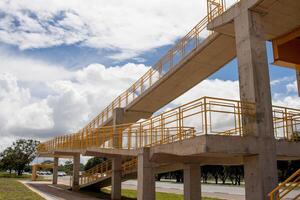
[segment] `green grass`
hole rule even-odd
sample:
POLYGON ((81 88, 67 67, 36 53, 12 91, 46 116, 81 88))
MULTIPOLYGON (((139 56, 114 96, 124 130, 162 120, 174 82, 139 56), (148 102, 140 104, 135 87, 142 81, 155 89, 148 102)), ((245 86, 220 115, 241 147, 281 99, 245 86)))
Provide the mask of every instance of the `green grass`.
POLYGON ((20 176, 16 175, 18 174, 12 173, 10 174, 6 172, 0 172, 0 178, 17 178, 21 179, 26 178, 31 178, 31 175, 25 174, 24 174, 20 176))
POLYGON ((33 192, 21 183, 17 181, 19 180, 15 178, 0 178, 0 200, 46 200, 34 192, 33 192))
MULTIPOLYGON (((168 193, 156 192, 156 200, 183 200, 183 195, 168 193)), ((135 190, 131 190, 123 189, 122 192, 122 199, 125 200, 129 200, 136 199, 137 197, 137 191, 135 190)), ((110 197, 110 190, 104 189, 102 189, 100 193, 92 192, 84 192, 92 196, 99 198, 105 199, 109 199, 110 197)), ((209 198, 205 197, 201 199, 204 200, 219 200, 221 199, 213 198, 209 198)))

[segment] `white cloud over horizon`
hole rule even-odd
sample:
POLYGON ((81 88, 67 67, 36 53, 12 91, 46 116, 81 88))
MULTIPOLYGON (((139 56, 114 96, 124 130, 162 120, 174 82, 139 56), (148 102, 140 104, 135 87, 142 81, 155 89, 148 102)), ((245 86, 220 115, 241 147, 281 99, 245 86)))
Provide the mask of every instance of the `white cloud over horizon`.
POLYGON ((17 138, 23 137, 41 139, 56 136, 75 131, 79 129, 106 106, 118 95, 126 89, 146 71, 150 68, 141 64, 135 64, 129 63, 122 66, 106 67, 100 64, 92 64, 82 69, 70 72, 72 78, 59 80, 55 79, 51 81, 47 79, 43 82, 51 92, 44 97, 37 97, 32 95, 32 90, 22 84, 13 72, 0 73, 0 105, 1 109, 0 116, 0 132, 3 139, 0 142, 0 148, 9 144, 17 138))
POLYGON ((206 2, 194 0, 188 2, 184 2, 179 0, 169 0, 161 1, 157 0, 149 1, 129 0, 131 1, 111 0, 112 1, 96 0, 87 1, 81 0, 48 0, 41 2, 34 0, 19 1, 15 0, 4 0, 0 2, 0 41, 8 44, 17 46, 21 49, 44 48, 61 45, 78 44, 92 48, 103 49, 110 49, 117 52, 108 57, 119 60, 131 58, 141 53, 164 45, 171 44, 177 39, 186 34, 199 21, 206 15, 206 2))

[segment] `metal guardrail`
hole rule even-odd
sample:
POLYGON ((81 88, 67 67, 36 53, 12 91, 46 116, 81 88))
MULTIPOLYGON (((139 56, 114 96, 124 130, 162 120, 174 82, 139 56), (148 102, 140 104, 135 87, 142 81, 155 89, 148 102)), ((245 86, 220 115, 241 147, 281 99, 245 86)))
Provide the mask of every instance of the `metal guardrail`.
MULTIPOLYGON (((269 194, 270 200, 280 200, 282 199, 292 191, 299 187, 300 185, 300 169, 299 169, 294 173, 290 176, 290 177, 280 184, 272 191, 269 194)), ((300 193, 294 198, 292 199, 296 200, 300 198, 300 193)))
MULTIPOLYGON (((84 133, 77 133, 58 137, 43 143, 38 146, 38 153, 49 152, 57 150, 85 150, 88 148, 127 149, 135 149, 143 147, 164 144, 186 139, 200 135, 216 135, 243 136, 251 133, 251 129, 242 126, 242 120, 247 118, 248 123, 250 122, 255 123, 256 117, 255 104, 243 102, 235 100, 207 97, 203 97, 181 106, 162 113, 158 115, 137 123, 129 124, 123 124, 115 127, 109 126, 93 129, 89 129, 84 133)), ((273 106, 273 117, 275 138, 291 141, 299 140, 300 124, 300 110, 276 106, 273 106)))
MULTIPOLYGON (((90 169, 85 171, 80 177, 80 185, 84 185, 93 182, 95 182, 100 179, 105 178, 110 178, 112 174, 112 162, 111 160, 107 160, 97 165, 90 169)), ((137 159, 135 158, 133 158, 122 163, 122 174, 124 175, 127 173, 131 172, 137 168, 137 159)))

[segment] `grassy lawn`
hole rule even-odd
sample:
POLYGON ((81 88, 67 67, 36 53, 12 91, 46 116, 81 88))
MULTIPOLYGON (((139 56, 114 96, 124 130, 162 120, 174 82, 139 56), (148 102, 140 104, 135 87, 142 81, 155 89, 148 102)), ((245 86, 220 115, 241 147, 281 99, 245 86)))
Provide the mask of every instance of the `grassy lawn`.
POLYGON ((0 178, 0 200, 45 200, 37 194, 33 192, 21 183, 17 181, 19 180, 15 178, 0 178))
POLYGON ((18 174, 12 173, 11 174, 4 172, 0 172, 0 178, 16 178, 20 179, 25 178, 31 178, 31 175, 25 174, 24 174, 20 176, 16 175, 18 174))
MULTIPOLYGON (((156 192, 156 200, 183 200, 183 195, 175 194, 168 193, 156 192)), ((137 197, 137 191, 135 190, 129 190, 126 189, 122 190, 122 199, 125 200, 129 200, 136 199, 137 197)), ((110 197, 110 190, 104 189, 102 189, 100 193, 88 192, 83 192, 98 198, 106 199, 109 199, 110 197)), ((205 197, 201 199, 204 200, 218 200, 220 199, 213 198, 209 198, 205 197)))

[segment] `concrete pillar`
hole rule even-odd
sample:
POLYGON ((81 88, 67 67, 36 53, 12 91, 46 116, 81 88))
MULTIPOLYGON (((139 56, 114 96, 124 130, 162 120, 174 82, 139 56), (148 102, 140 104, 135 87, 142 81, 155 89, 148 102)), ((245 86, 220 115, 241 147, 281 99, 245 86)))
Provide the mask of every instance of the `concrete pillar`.
MULTIPOLYGON (((121 199, 121 195, 122 169, 122 159, 121 157, 117 157, 112 159, 112 182, 111 199, 113 200, 117 200, 121 199)), ((116 126, 122 124, 124 119, 124 108, 115 108, 113 112, 113 124, 114 128, 113 133, 113 139, 112 143, 114 148, 122 148, 122 137, 120 129, 118 131, 116 127, 116 126)))
POLYGON ((37 177, 37 165, 33 164, 35 165, 32 165, 32 181, 36 181, 37 177))
POLYGON ((59 158, 58 157, 54 157, 53 170, 53 175, 52 184, 57 184, 58 180, 58 168, 59 158))
POLYGON ((268 199, 267 195, 271 190, 277 186, 277 173, 276 150, 272 117, 272 110, 270 86, 269 73, 267 60, 266 45, 264 35, 264 29, 260 14, 249 10, 245 10, 240 12, 238 16, 234 20, 239 75, 240 91, 240 95, 241 101, 251 102, 255 102, 255 117, 243 116, 243 127, 246 135, 253 135, 257 136, 257 141, 259 148, 259 154, 255 156, 245 157, 244 160, 245 178, 246 200, 263 200, 268 199))
POLYGON ((298 64, 296 71, 296 78, 298 90, 298 95, 300 98, 300 67, 298 64))
POLYGON ((121 157, 117 157, 112 159, 112 181, 111 187, 112 185, 111 194, 111 199, 114 200, 121 200, 121 190, 122 166, 122 159, 121 157))
POLYGON ((184 170, 184 200, 197 200, 201 199, 201 176, 200 165, 198 164, 185 164, 184 167, 183 172, 184 170))
POLYGON ((137 174, 138 178, 138 192, 137 199, 140 200, 154 200, 155 198, 155 177, 154 172, 153 165, 150 161, 150 152, 149 148, 143 148, 142 152, 138 154, 138 170, 137 174))
POLYGON ((79 184, 79 180, 80 164, 80 154, 77 154, 73 156, 73 173, 72 188, 73 191, 78 191, 80 189, 79 184))
MULTIPOLYGON (((113 126, 116 127, 118 125, 122 124, 124 120, 124 108, 115 108, 113 112, 113 126)), ((122 146, 122 141, 121 132, 119 131, 115 128, 114 129, 113 146, 115 148, 121 148, 122 146)))

